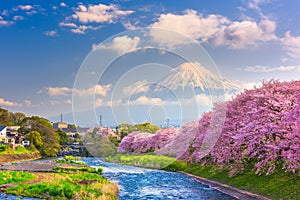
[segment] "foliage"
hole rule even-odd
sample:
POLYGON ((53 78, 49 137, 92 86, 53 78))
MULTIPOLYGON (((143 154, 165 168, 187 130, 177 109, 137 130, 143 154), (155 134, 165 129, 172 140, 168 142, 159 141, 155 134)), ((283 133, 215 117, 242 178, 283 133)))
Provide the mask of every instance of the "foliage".
POLYGON ((0 144, 0 153, 3 152, 5 152, 8 147, 7 145, 0 144))
POLYGON ((126 123, 122 123, 120 124, 116 127, 115 128, 117 131, 117 135, 118 133, 121 137, 121 139, 122 139, 128 135, 130 133, 136 131, 151 133, 153 133, 152 134, 156 132, 160 129, 159 127, 148 122, 144 123, 132 125, 126 123))
POLYGON ((148 153, 148 154, 139 155, 127 154, 117 154, 117 155, 113 157, 109 157, 105 159, 106 161, 110 162, 114 162, 127 165, 131 165, 143 167, 148 168, 160 169, 165 167, 176 160, 175 158, 172 158, 164 156, 160 156, 148 153))
POLYGON ((70 141, 69 140, 67 133, 66 135, 66 132, 63 131, 59 129, 55 132, 58 134, 59 138, 59 143, 62 145, 70 141))
POLYGON ((114 156, 116 154, 117 148, 110 140, 108 136, 104 135, 95 135, 92 133, 88 134, 84 134, 86 135, 82 138, 83 143, 84 141, 85 146, 89 152, 89 153, 95 157, 99 157, 102 158, 110 156, 114 156))
POLYGON ((0 107, 0 125, 7 125, 5 126, 10 125, 8 126, 17 125, 21 125, 23 120, 25 117, 26 116, 22 113, 18 113, 20 112, 14 113, 10 112, 7 110, 0 107))
POLYGON ((6 171, 0 171, 0 185, 5 184, 15 183, 28 181, 33 179, 36 177, 32 174, 27 172, 18 172, 14 171, 10 172, 6 171))
POLYGON ((44 144, 41 136, 39 132, 35 131, 32 131, 27 134, 26 135, 26 139, 28 139, 29 140, 31 145, 32 145, 37 149, 40 151, 42 151, 43 146, 44 144))
POLYGON ((21 127, 23 132, 25 132, 25 134, 29 133, 33 131, 37 131, 40 135, 42 139, 43 144, 39 149, 37 146, 37 148, 43 156, 56 156, 58 151, 60 147, 59 142, 59 136, 55 131, 52 126, 50 122, 46 119, 35 116, 31 117, 28 117, 23 120, 23 123, 21 127))
POLYGON ((28 154, 36 152, 37 151, 33 151, 25 148, 26 147, 20 146, 19 146, 14 149, 13 149, 6 145, 0 145, 0 150, 0 154, 28 154), (2 152, 1 150, 2 148, 3 150, 2 152))
POLYGON ((56 160, 56 163, 60 163, 71 164, 86 165, 84 162, 80 161, 80 159, 76 157, 69 155, 71 156, 66 156, 62 159, 60 159, 56 160))

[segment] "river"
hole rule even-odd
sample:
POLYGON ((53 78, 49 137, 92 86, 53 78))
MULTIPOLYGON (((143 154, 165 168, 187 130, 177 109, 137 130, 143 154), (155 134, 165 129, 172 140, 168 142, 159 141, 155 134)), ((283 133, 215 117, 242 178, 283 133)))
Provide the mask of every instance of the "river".
POLYGON ((117 164, 104 162, 98 159, 92 158, 85 158, 82 160, 88 164, 88 165, 97 167, 100 166, 104 168, 103 173, 105 177, 117 183, 120 189, 119 198, 121 200, 137 200, 135 199, 144 200, 172 199, 205 200, 229 200, 236 199, 201 184, 189 177, 185 175, 178 173, 147 169, 136 167, 119 165, 117 164))
MULTIPOLYGON (((103 176, 117 183, 120 189, 119 198, 121 200, 160 200, 171 199, 204 200, 233 200, 234 198, 201 184, 197 182, 193 179, 185 175, 178 173, 147 169, 136 167, 119 165, 117 164, 104 162, 99 159, 93 158, 83 158, 84 162, 93 167, 103 167, 103 176)), ((0 193, 0 199, 14 200, 19 199, 24 199, 29 200, 32 198, 22 198, 0 193)))

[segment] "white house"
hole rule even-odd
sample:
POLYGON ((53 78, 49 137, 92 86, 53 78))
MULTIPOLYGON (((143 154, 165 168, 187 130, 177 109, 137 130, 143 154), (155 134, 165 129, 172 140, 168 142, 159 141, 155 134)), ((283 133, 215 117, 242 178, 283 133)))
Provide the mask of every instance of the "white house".
POLYGON ((6 134, 7 130, 7 126, 0 126, 0 142, 8 143, 7 132, 6 134))
POLYGON ((7 126, 0 126, 0 137, 3 136, 5 136, 6 138, 7 126))

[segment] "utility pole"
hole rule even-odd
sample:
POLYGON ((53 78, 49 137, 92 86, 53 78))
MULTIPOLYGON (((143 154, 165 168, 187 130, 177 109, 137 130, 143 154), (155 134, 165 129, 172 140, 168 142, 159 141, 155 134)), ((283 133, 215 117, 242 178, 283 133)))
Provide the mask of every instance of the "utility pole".
POLYGON ((61 122, 63 122, 63 114, 61 112, 60 121, 61 122))
POLYGON ((99 124, 101 128, 102 126, 102 115, 100 113, 100 117, 99 124))
POLYGON ((167 122, 165 123, 167 123, 167 127, 169 127, 169 118, 167 118, 167 122))

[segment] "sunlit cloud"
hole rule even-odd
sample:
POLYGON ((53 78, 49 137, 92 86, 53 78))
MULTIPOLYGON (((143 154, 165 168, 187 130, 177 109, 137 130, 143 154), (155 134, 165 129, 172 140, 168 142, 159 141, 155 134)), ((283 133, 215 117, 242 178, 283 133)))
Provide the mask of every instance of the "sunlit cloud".
POLYGON ((119 9, 117 5, 113 4, 107 5, 103 4, 99 4, 97 5, 90 5, 86 6, 84 5, 80 5, 75 9, 75 13, 71 16, 75 19, 83 23, 91 23, 89 22, 101 23, 105 22, 109 23, 113 23, 115 19, 120 18, 118 17, 126 16, 133 13, 133 11, 129 10, 123 10, 119 9))
POLYGON ((121 36, 119 37, 115 37, 110 44, 97 44, 99 45, 93 44, 92 47, 93 50, 102 49, 107 49, 116 51, 121 54, 125 52, 128 52, 133 51, 137 49, 140 42, 140 38, 136 36, 132 38, 131 38, 128 36, 121 36))
POLYGON ((16 107, 21 107, 22 105, 22 104, 15 102, 7 100, 3 99, 5 98, 0 98, 0 106, 16 107))

